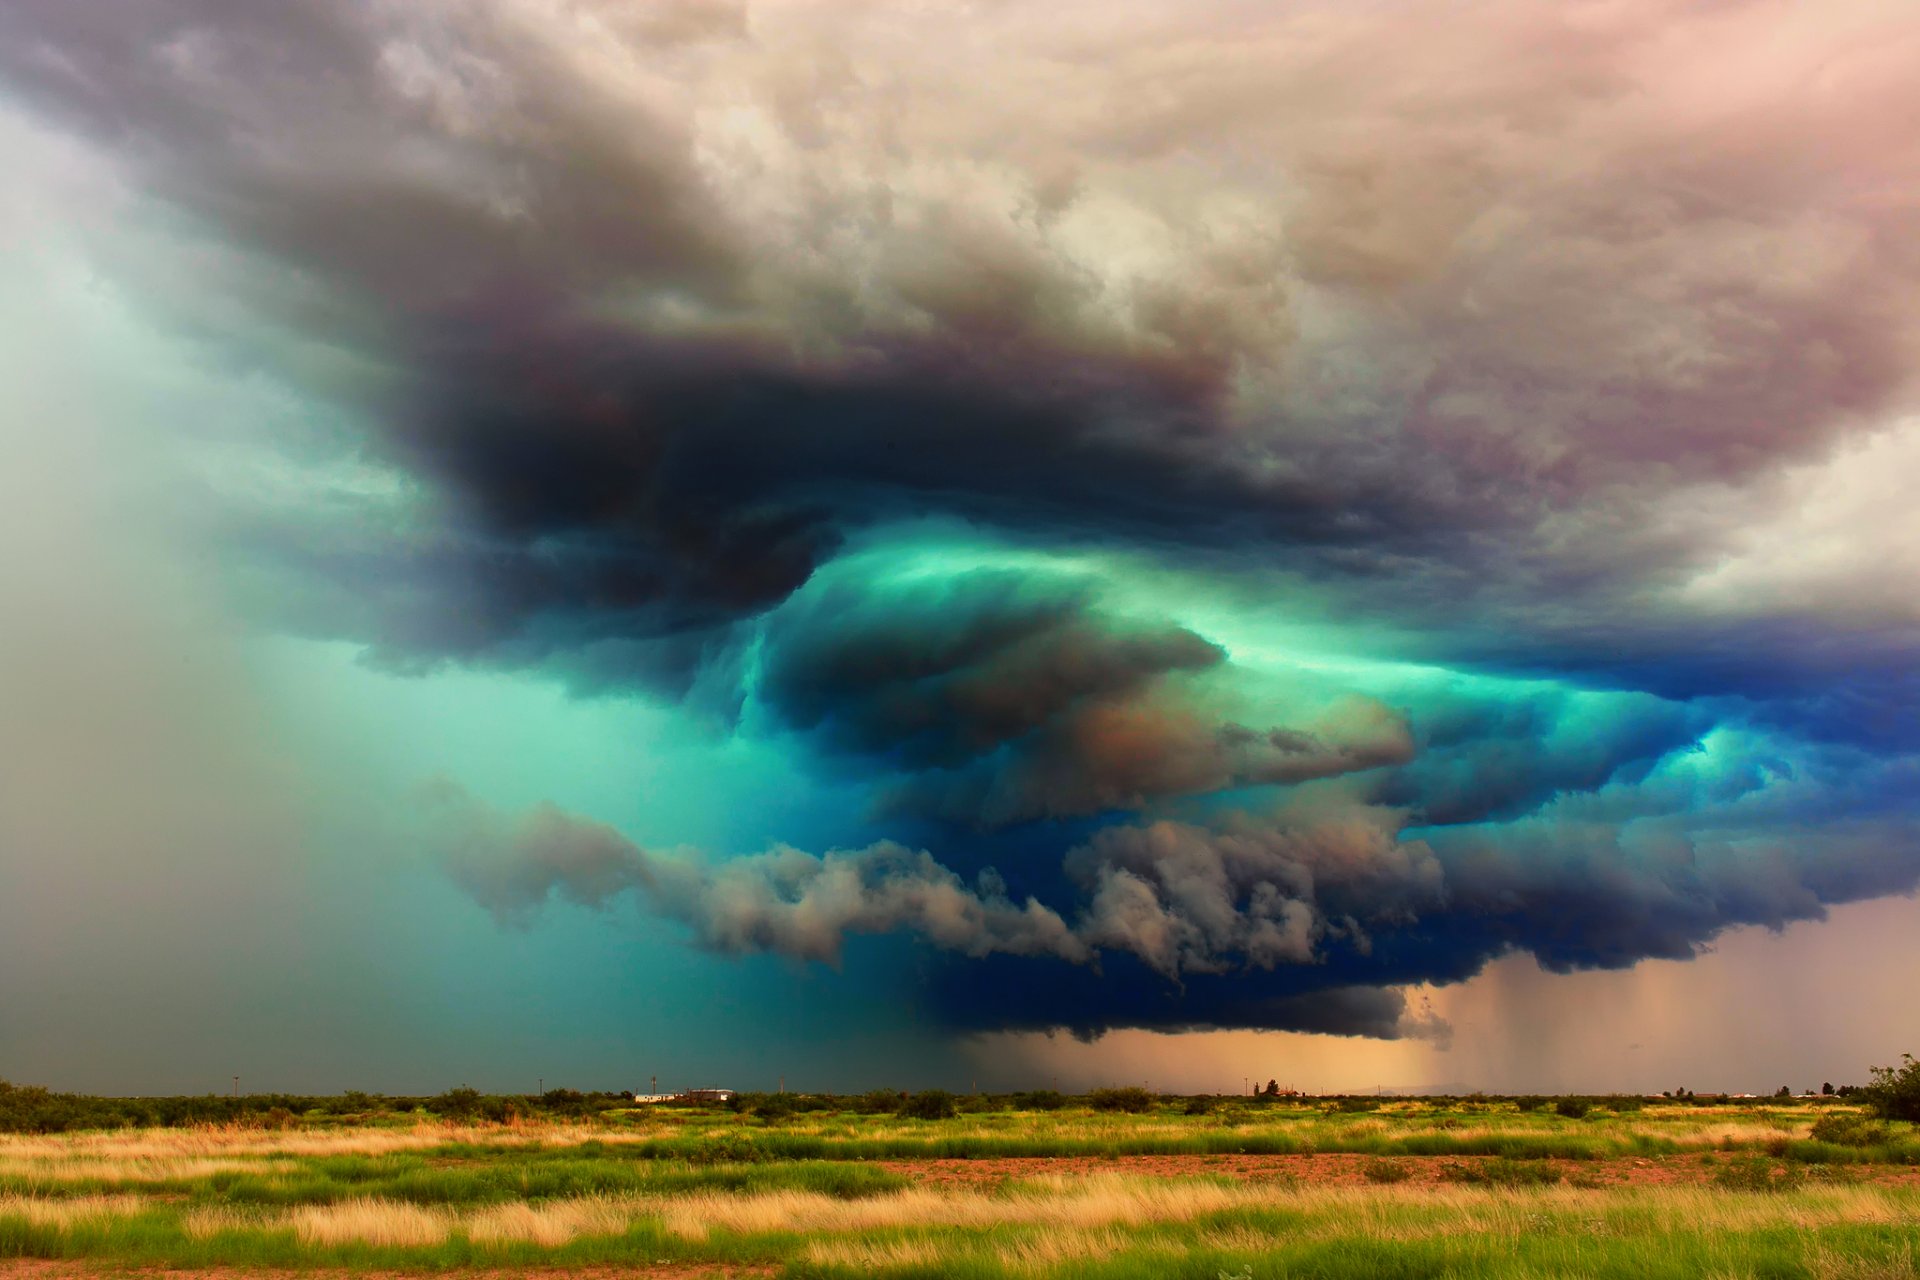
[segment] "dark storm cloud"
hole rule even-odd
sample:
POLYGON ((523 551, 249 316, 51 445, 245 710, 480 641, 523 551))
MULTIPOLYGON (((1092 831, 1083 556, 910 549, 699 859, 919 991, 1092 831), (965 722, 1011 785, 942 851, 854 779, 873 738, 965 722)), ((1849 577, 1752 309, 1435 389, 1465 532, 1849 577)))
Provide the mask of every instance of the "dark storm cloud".
POLYGON ((924 574, 896 584, 838 580, 806 592, 770 616, 759 636, 761 670, 755 693, 781 720, 868 769, 878 762, 897 776, 884 801, 890 808, 981 826, 1138 808, 1159 798, 1323 777, 1403 762, 1412 750, 1404 720, 1386 707, 1354 698, 1325 724, 1246 726, 1223 717, 1196 680, 1232 675, 1224 650, 1186 627, 1119 619, 1099 607, 1088 587, 1028 572, 983 569, 955 574, 924 574))
POLYGON ((383 477, 363 490, 203 494, 244 598, 282 627, 353 641, 400 670, 450 661, 560 673, 579 687, 696 690, 820 753, 822 769, 869 773, 887 813, 957 830, 954 850, 774 851, 725 863, 661 857, 555 809, 519 821, 453 806, 448 871, 502 921, 523 920, 554 895, 591 907, 632 897, 714 949, 833 958, 847 934, 911 931, 971 961, 934 979, 945 1015, 961 1026, 1274 1026, 1398 1035, 1423 1025, 1388 986, 1461 979, 1510 950, 1564 969, 1687 954, 1734 924, 1776 925, 1914 883, 1912 615, 1882 616, 1883 566, 1852 560, 1822 608, 1792 594, 1779 541, 1743 551, 1742 531, 1791 514, 1789 473, 1912 411, 1920 340, 1920 154, 1912 147, 1914 26, 1900 8, 1847 0, 1821 22, 1759 6, 1453 4, 932 8, 893 22, 866 6, 630 5, 574 0, 245 4, 243 0, 18 0, 0 10, 0 77, 10 98, 111 161, 148 237, 99 249, 118 283, 225 361, 296 383, 354 420, 333 448, 383 477), (1284 582, 1320 598, 1360 650, 1390 628, 1400 652, 1488 689, 1355 674, 1337 694, 1274 702, 1199 624, 1139 613, 1030 569, 854 583, 822 571, 930 516, 1040 551, 1097 547, 1195 576, 1284 582), (1009 875, 1047 885, 1018 905, 993 881, 966 881, 994 828, 1116 814, 1118 822, 1009 875), (1745 566, 1736 589, 1697 590, 1724 561, 1745 566))
MULTIPOLYGON (((857 934, 910 932, 937 948, 982 961, 992 957, 1045 957, 1089 978, 1094 992, 1117 984, 1135 992, 1130 1000, 1102 993, 1085 1011, 1054 1004, 1035 1026, 1068 1026, 1087 1035, 1113 1025, 1155 1025, 1141 1015, 1158 1003, 1183 1025, 1251 1025, 1352 1035, 1445 1037, 1445 1024, 1409 1009, 1399 992, 1294 983, 1282 994, 1245 995, 1230 1022, 1203 1003, 1182 1014, 1171 981, 1188 972, 1205 977, 1225 970, 1226 950, 1251 943, 1250 964, 1271 973, 1281 959, 1259 939, 1215 938, 1205 952, 1164 953, 1151 939, 1115 931, 1103 906, 1074 926, 1032 898, 1016 905, 991 871, 970 886, 927 854, 888 844, 815 856, 789 847, 714 864, 689 854, 659 855, 642 849, 603 824, 580 819, 545 803, 519 816, 500 814, 446 783, 425 792, 427 844, 461 887, 505 925, 526 926, 553 897, 598 909, 631 895, 649 914, 687 926, 700 946, 726 954, 774 953, 800 962, 838 963, 846 940, 857 934), (1103 951, 1121 958, 1119 974, 1104 977, 1089 967, 1103 951), (1154 972, 1142 982, 1132 958, 1137 957, 1154 972)), ((1059 974, 1050 970, 1025 996, 1009 994, 1006 1025, 1018 1026, 1037 994, 1058 987, 1059 974)))
POLYGON ((1819 919, 1829 905, 1912 890, 1920 880, 1920 827, 1910 810, 1916 767, 1826 748, 1787 758, 1756 736, 1670 754, 1641 777, 1563 793, 1515 821, 1410 828, 1402 811, 1361 803, 1337 790, 1303 790, 1271 812, 1229 815, 1208 825, 1171 821, 1107 826, 1065 855, 1058 897, 1016 904, 990 869, 971 885, 928 853, 888 844, 818 856, 787 848, 717 863, 649 854, 609 829, 544 807, 515 820, 464 802, 436 839, 458 883, 503 920, 523 920, 554 895, 597 906, 631 892, 648 912, 687 925, 702 945, 725 952, 766 951, 805 961, 835 960, 852 934, 904 932, 969 959, 965 968, 936 964, 927 990, 940 1017, 960 1029, 1068 1029, 1087 1036, 1112 1028, 1252 1027, 1385 1036, 1443 1036, 1446 1028, 1408 1009, 1401 987, 1464 980, 1507 953, 1530 954, 1549 970, 1625 967, 1649 958, 1688 959, 1729 928, 1819 919))
MULTIPOLYGON (((1000 956, 979 969, 939 968, 930 983, 937 1007, 954 1025, 978 1029, 1071 1029, 1087 1036, 1109 1028, 1309 1027, 1297 1019, 1331 994, 1377 991, 1383 1011, 1407 984, 1462 982, 1504 954, 1529 954, 1550 971, 1627 967, 1649 958, 1690 959, 1729 928, 1820 919, 1831 905, 1911 891, 1920 883, 1920 825, 1912 811, 1913 762, 1882 763, 1846 750, 1782 759, 1763 741, 1719 749, 1729 757, 1716 763, 1682 752, 1650 778, 1566 795, 1513 822, 1409 830, 1395 812, 1341 803, 1235 817, 1208 827, 1169 822, 1107 828, 1067 857, 1081 896, 1076 931, 1113 960, 1099 976, 1000 956)), ((1348 1033, 1381 1035, 1362 1019, 1348 1033)))
POLYGON ((889 843, 816 855, 787 847, 713 864, 692 855, 660 855, 642 849, 608 826, 582 819, 545 803, 518 817, 500 814, 448 784, 438 784, 422 797, 426 810, 426 840, 456 883, 504 924, 526 925, 553 897, 598 909, 631 892, 651 914, 686 925, 702 947, 725 953, 771 952, 799 961, 837 962, 848 936, 911 931, 935 946, 975 957, 991 954, 1047 955, 1082 963, 1092 954, 1057 915, 1031 898, 1016 905, 990 872, 971 887, 927 854, 889 843))
POLYGON ((1895 84, 1864 72, 1835 96, 1770 98, 1732 80, 1719 115, 1692 99, 1654 34, 1728 58, 1756 34, 1734 14, 1696 13, 1675 29, 1632 12, 1582 19, 1493 4, 1468 24, 1412 3, 1391 23, 1122 6, 1104 18, 1103 58, 1049 56, 1088 37, 1063 16, 927 14, 911 34, 832 7, 807 18, 707 4, 662 6, 646 20, 608 3, 250 5, 211 0, 75 5, 29 0, 0 15, 0 71, 18 98, 99 143, 222 248, 201 256, 206 296, 240 299, 253 325, 195 312, 209 336, 323 385, 375 419, 369 449, 445 499, 431 528, 373 543, 331 512, 276 513, 278 538, 247 524, 245 546, 279 566, 295 623, 372 643, 390 661, 559 662, 576 649, 722 628, 785 598, 856 528, 936 509, 1047 537, 1122 539, 1396 583, 1384 606, 1457 627, 1529 590, 1606 606, 1625 575, 1692 557, 1713 534, 1637 518, 1676 488, 1762 474, 1905 401, 1912 361, 1913 210, 1856 175, 1911 176, 1906 151, 1870 147, 1895 84), (262 329, 356 353, 352 375, 274 347, 262 329), (1147 265, 1086 239, 1117 217, 1147 265), (1016 117, 1028 142, 988 149, 1016 117), (954 46, 995 66, 933 57, 954 46))
POLYGON ((1421 703, 1418 746, 1408 752, 1408 762, 1371 793, 1378 802, 1406 807, 1419 823, 1452 824, 1513 817, 1531 811, 1560 793, 1589 791, 1652 766, 1665 755, 1695 743, 1716 720, 1706 709, 1642 694, 1595 696, 1557 687, 1498 697, 1447 694, 1421 703))

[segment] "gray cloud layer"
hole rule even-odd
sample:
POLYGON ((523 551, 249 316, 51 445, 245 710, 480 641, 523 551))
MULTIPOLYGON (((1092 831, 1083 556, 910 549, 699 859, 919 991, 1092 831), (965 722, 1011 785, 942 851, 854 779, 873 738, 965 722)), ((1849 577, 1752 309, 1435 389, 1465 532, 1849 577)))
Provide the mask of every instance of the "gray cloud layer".
POLYGON ((758 855, 711 864, 693 855, 661 856, 642 849, 606 825, 580 819, 545 803, 515 820, 499 815, 444 783, 426 797, 434 810, 429 838, 454 880, 503 924, 524 924, 554 896, 581 906, 600 907, 635 891, 651 913, 689 926, 700 945, 724 953, 772 952, 803 961, 837 961, 848 935, 911 931, 940 947, 973 956, 989 954, 1046 955, 1084 962, 1091 954, 1055 913, 1031 899, 1015 905, 990 874, 973 888, 928 855, 888 843, 815 855, 785 846, 758 855))
POLYGON ((1352 695, 1302 721, 1251 728, 1235 720, 1263 709, 1207 682, 1231 685, 1235 673, 1221 648, 1185 627, 1116 618, 1102 609, 1086 585, 1025 571, 982 570, 925 575, 891 586, 841 578, 806 591, 769 617, 756 636, 759 670, 752 692, 786 725, 809 732, 821 745, 866 767, 877 759, 900 776, 885 796, 887 808, 980 827, 1141 807, 1156 800, 1244 786, 1291 783, 1406 762, 1414 747, 1403 716, 1377 701, 1352 695))
MULTIPOLYGON (((297 517, 262 509, 239 536, 281 575, 272 608, 305 627, 375 643, 391 660, 566 661, 634 678, 689 660, 661 637, 719 625, 783 599, 853 528, 932 507, 1038 533, 1247 548, 1344 580, 1383 607, 1462 627, 1494 606, 1525 632, 1580 644, 1656 572, 1709 560, 1728 535, 1724 494, 1913 406, 1918 163, 1904 136, 1914 38, 1899 6, 1862 0, 1791 16, 1764 5, 1559 7, 1153 5, 927 10, 894 22, 862 6, 658 6, 658 20, 588 0, 254 6, 203 0, 78 5, 28 0, 0 14, 0 72, 17 96, 121 158, 134 179, 218 239, 192 247, 190 283, 161 254, 121 265, 218 341, 359 405, 378 419, 372 449, 443 500, 431 522, 404 519, 364 495, 297 517)), ((1642 623, 1643 645, 1685 645, 1642 623)), ((1791 667, 1796 647, 1753 635, 1791 667)))
POLYGON ((252 605, 279 627, 353 641, 404 670, 450 661, 558 672, 583 687, 713 689, 843 771, 871 771, 890 816, 975 830, 1079 820, 1049 892, 1020 902, 903 846, 713 862, 661 857, 565 814, 453 817, 448 867, 475 898, 509 921, 555 895, 593 906, 630 894, 715 948, 831 958, 848 934, 910 930, 961 956, 1030 967, 948 1003, 956 1021, 993 1024, 1399 1026, 1394 983, 1457 979, 1513 948, 1561 968, 1690 953, 1727 926, 1808 918, 1830 903, 1914 886, 1918 614, 1887 609, 1883 566, 1843 555, 1846 583, 1811 610, 1750 564, 1740 592, 1696 590, 1802 468, 1913 413, 1920 338, 1920 151, 1911 140, 1920 34, 1902 3, 1850 0, 1794 12, 1775 4, 1141 4, 927 8, 528 0, 252 4, 234 0, 17 0, 0 11, 0 78, 10 99, 108 161, 134 194, 141 234, 97 246, 115 282, 235 366, 295 383, 355 421, 339 438, 263 445, 351 459, 380 480, 262 499, 243 486, 193 496, 252 605), (904 582, 834 579, 848 546, 931 515, 1043 549, 1116 547, 1191 573, 1316 593, 1356 636, 1389 622, 1431 667, 1539 680, 1486 695, 1432 678, 1333 698, 1267 698, 1214 639, 1025 570, 904 582), (1134 964, 1154 990, 1019 981, 1044 962, 1134 964))

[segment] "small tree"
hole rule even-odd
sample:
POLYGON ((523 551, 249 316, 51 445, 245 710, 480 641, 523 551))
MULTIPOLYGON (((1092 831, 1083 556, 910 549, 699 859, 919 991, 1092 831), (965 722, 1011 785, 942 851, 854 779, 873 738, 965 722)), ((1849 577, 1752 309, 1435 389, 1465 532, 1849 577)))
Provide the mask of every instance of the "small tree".
POLYGON ((1125 1086, 1093 1089, 1085 1096, 1086 1104, 1094 1110, 1140 1113, 1150 1110, 1155 1102, 1154 1096, 1141 1086, 1125 1086))
POLYGON ((1901 1066, 1874 1067, 1870 1069, 1871 1083, 1858 1091, 1875 1114, 1883 1119, 1920 1121, 1920 1063, 1910 1054, 1903 1054, 1901 1066))
POLYGON ((954 1117, 957 1110, 955 1098, 950 1092, 935 1089, 915 1093, 900 1106, 899 1114, 910 1118, 934 1120, 954 1117))
POLYGON ((428 1100, 427 1108, 434 1113, 454 1119, 470 1119, 480 1111, 482 1099, 478 1091, 463 1085, 428 1100))

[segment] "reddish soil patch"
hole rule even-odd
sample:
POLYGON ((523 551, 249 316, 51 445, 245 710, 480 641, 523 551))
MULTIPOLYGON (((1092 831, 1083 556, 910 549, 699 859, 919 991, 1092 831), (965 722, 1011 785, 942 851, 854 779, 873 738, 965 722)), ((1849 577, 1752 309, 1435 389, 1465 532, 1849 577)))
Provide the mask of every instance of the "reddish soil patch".
MULTIPOLYGON (((1431 1185, 1461 1182, 1474 1166, 1497 1158, 1468 1156, 1386 1158, 1355 1154, 1258 1155, 1221 1154, 1143 1156, 917 1160, 881 1161, 882 1167, 929 1185, 997 1185, 1011 1179, 1110 1172, 1167 1177, 1201 1174, 1224 1175, 1248 1182, 1285 1181, 1319 1185, 1371 1185, 1367 1170, 1383 1163, 1395 1165, 1408 1174, 1398 1185, 1431 1185)), ((1574 1185, 1700 1185, 1710 1183, 1719 1164, 1702 1163, 1698 1155, 1616 1158, 1586 1161, 1554 1160, 1544 1161, 1574 1185)), ((1846 1167, 1847 1179, 1885 1185, 1920 1185, 1920 1169, 1905 1166, 1863 1165, 1846 1167)))
POLYGON ((10 1280, 96 1280, 106 1277, 122 1277, 131 1280, 259 1280, 314 1280, 331 1276, 361 1280, 423 1280, 427 1276, 457 1275, 462 1280, 524 1280, 528 1277, 565 1277, 569 1280, 753 1280, 773 1275, 778 1268, 763 1265, 677 1263, 630 1267, 565 1267, 421 1273, 311 1270, 292 1272, 261 1271, 237 1268, 185 1269, 124 1268, 101 1262, 0 1259, 0 1277, 10 1280))

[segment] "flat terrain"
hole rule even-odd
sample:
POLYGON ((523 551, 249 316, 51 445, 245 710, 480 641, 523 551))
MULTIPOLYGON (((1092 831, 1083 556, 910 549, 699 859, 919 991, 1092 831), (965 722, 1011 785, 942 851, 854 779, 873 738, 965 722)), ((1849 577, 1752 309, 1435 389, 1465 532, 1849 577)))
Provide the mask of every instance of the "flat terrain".
POLYGON ((548 1270, 591 1276, 1197 1277, 1807 1277, 1836 1280, 1920 1275, 1920 1138, 1899 1124, 1836 1142, 1812 1140, 1814 1122, 1846 1108, 1797 1104, 1657 1105, 1569 1117, 1498 1101, 1249 1104, 1244 1100, 1206 1108, 1163 1105, 1142 1114, 981 1109, 938 1121, 822 1110, 775 1118, 674 1108, 608 1112, 583 1123, 456 1124, 421 1113, 363 1119, 321 1114, 283 1118, 279 1128, 233 1126, 0 1136, 0 1272, 39 1277, 108 1273, 226 1276, 290 1273, 521 1275, 548 1270))

